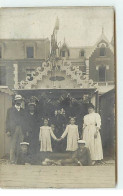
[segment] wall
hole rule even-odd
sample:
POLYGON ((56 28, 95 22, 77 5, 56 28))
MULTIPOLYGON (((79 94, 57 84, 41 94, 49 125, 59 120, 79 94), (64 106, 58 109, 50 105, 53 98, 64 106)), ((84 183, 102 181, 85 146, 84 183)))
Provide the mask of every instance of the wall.
POLYGON ((115 125, 114 107, 115 101, 115 90, 112 90, 107 93, 101 96, 100 99, 100 113, 102 121, 102 125, 101 132, 102 140, 103 144, 104 154, 106 156, 112 155, 113 159, 114 157, 114 152, 115 154, 114 146, 115 134, 116 134, 115 125))
POLYGON ((50 51, 50 41, 47 39, 42 39, 38 40, 0 40, 0 45, 2 48, 2 58, 0 58, 0 66, 5 66, 6 68, 6 83, 5 85, 12 89, 14 88, 14 68, 13 64, 17 64, 18 66, 18 75, 19 81, 27 79, 26 78, 26 69, 33 68, 31 67, 36 68, 39 66, 41 66, 42 62, 43 61, 49 57, 50 51), (34 58, 27 59, 26 56, 26 47, 29 46, 33 46, 34 48, 34 58))
POLYGON ((50 41, 47 39, 38 39, 40 40, 33 39, 35 40, 32 39, 28 40, 0 40, 0 45, 2 48, 2 59, 7 59, 11 60, 20 59, 26 59, 26 47, 31 46, 35 47, 34 48, 34 53, 35 59, 44 59, 48 57, 50 52, 50 41))
POLYGON ((114 55, 112 51, 111 52, 110 48, 106 48, 106 56, 102 57, 100 57, 100 48, 96 48, 93 52, 90 58, 89 59, 89 73, 90 79, 91 79, 96 82, 100 81, 99 80, 99 70, 96 70, 96 66, 103 65, 109 65, 109 70, 106 70, 106 81, 114 81, 114 55))
POLYGON ((7 93, 5 92, 1 92, 1 89, 0 92, 0 158, 2 158, 5 154, 9 153, 10 143, 10 137, 9 139, 5 132, 6 128, 5 122, 6 122, 7 109, 11 107, 12 105, 12 100, 11 96, 7 93))

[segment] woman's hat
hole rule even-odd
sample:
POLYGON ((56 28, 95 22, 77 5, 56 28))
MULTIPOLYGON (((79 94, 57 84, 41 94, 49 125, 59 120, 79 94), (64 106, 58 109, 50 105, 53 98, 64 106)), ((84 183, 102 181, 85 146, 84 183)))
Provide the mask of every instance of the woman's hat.
POLYGON ((29 106, 31 105, 36 106, 36 103, 32 102, 28 103, 28 107, 29 106))
POLYGON ((91 103, 89 103, 88 106, 88 108, 93 108, 94 110, 95 106, 91 103))
POLYGON ((86 144, 86 141, 82 140, 78 140, 78 144, 86 144))

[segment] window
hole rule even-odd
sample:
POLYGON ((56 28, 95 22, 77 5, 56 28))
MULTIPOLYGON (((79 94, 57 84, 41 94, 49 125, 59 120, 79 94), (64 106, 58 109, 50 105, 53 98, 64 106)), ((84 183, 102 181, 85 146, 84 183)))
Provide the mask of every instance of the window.
POLYGON ((0 58, 2 58, 2 47, 0 47, 0 58))
POLYGON ((27 58, 34 58, 34 47, 27 47, 26 50, 27 54, 27 58))
POLYGON ((84 51, 83 49, 80 53, 81 58, 83 55, 84 57, 84 51))
POLYGON ((106 79, 106 67, 103 65, 99 67, 99 80, 100 82, 104 82, 106 79))
POLYGON ((0 66, 0 85, 2 86, 6 86, 6 67, 4 66, 0 66))
POLYGON ((65 51, 62 51, 62 57, 65 57, 65 51))

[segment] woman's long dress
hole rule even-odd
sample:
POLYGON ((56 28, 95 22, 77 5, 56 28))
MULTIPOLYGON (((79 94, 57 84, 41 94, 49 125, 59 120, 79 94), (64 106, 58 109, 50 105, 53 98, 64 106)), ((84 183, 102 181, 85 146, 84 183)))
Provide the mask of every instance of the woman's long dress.
POLYGON ((68 125, 67 126, 64 132, 61 137, 64 138, 67 134, 67 146, 66 151, 76 151, 78 147, 79 134, 78 130, 78 126, 76 125, 70 125, 72 124, 68 125))
POLYGON ((47 152, 52 152, 51 140, 51 136, 53 139, 56 139, 56 137, 53 132, 51 128, 52 127, 47 126, 44 126, 40 127, 39 139, 40 143, 40 151, 46 152, 49 151, 47 152))
POLYGON ((34 157, 37 152, 38 154, 39 148, 39 138, 38 140, 40 128, 39 123, 38 116, 36 112, 33 114, 27 113, 25 121, 26 121, 26 128, 28 132, 28 140, 27 140, 29 143, 29 149, 30 153, 34 155, 34 157))
POLYGON ((103 158, 102 142, 101 139, 100 133, 98 130, 97 138, 94 138, 94 135, 98 126, 99 130, 101 126, 101 119, 99 114, 94 112, 89 114, 88 113, 85 117, 84 115, 84 122, 83 129, 84 127, 83 136, 83 140, 87 141, 86 142, 86 144, 90 151, 91 155, 91 159, 94 160, 102 160, 103 158))

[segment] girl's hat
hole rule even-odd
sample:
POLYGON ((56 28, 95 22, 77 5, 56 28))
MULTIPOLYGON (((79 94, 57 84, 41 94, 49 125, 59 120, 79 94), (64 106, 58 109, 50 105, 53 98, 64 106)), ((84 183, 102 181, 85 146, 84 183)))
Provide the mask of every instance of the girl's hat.
POLYGON ((73 118, 75 121, 76 117, 70 117, 69 117, 69 119, 72 119, 73 118))
POLYGON ((47 118, 43 117, 45 118, 42 118, 42 120, 46 120, 49 121, 49 118, 45 117, 47 118))

